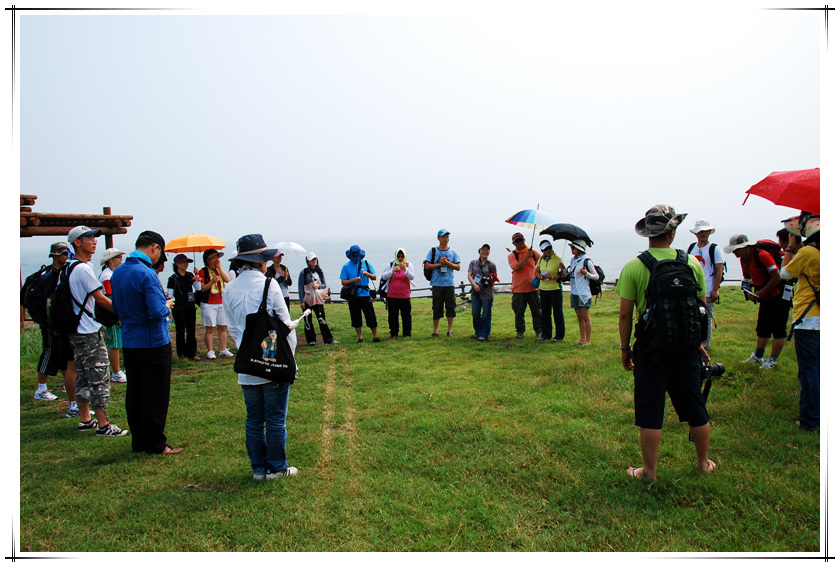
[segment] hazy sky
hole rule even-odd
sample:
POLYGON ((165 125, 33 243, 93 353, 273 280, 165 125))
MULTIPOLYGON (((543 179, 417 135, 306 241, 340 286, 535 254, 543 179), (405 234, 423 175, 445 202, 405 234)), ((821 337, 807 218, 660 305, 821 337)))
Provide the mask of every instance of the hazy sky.
MULTIPOLYGON (((724 227, 776 225, 789 212, 753 196, 743 208, 744 191, 772 171, 820 166, 820 38, 824 33, 822 12, 763 11, 743 2, 738 8, 692 5, 690 10, 645 6, 546 10, 542 3, 527 11, 430 15, 281 16, 209 15, 200 11, 113 15, 25 15, 20 16, 20 192, 39 195, 36 211, 99 213, 106 204, 117 214, 134 214, 131 235, 152 227, 169 239, 191 232, 215 234, 233 243, 238 235, 261 231, 269 242, 338 235, 342 240, 381 234, 432 235, 441 226, 463 233, 511 231, 502 221, 520 209, 537 207, 592 230, 632 226, 649 205, 663 202, 724 227)), ((43 248, 42 239, 30 239, 21 246, 43 248)))

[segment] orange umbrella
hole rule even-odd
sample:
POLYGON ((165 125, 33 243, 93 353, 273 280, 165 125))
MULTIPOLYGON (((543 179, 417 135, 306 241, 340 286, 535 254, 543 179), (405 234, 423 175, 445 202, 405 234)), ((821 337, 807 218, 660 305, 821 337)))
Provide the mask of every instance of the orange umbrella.
POLYGON ((192 233, 187 235, 176 238, 167 243, 165 247, 165 252, 202 252, 208 249, 219 250, 226 247, 226 244, 217 237, 192 233))

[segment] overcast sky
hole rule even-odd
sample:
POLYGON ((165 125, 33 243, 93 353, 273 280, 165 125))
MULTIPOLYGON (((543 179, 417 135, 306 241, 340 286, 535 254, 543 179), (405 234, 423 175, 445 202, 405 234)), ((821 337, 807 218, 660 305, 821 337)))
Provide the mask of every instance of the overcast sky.
MULTIPOLYGON (((744 191, 771 172, 820 166, 820 39, 825 30, 821 12, 764 11, 744 3, 726 8, 692 5, 688 11, 646 6, 545 10, 543 3, 527 13, 446 13, 437 5, 439 15, 343 16, 209 15, 205 12, 169 12, 162 15, 23 14, 20 19, 20 192, 39 195, 35 211, 97 213, 107 204, 115 214, 133 214, 132 235, 151 227, 170 239, 193 231, 228 238, 261 231, 269 242, 341 236, 342 243, 365 234, 432 235, 441 226, 463 233, 511 231, 503 221, 518 210, 537 207, 592 230, 631 227, 650 205, 662 202, 726 228, 777 223, 790 212, 753 196, 743 208, 744 191)), ((21 247, 44 248, 42 239, 29 239, 21 247)))

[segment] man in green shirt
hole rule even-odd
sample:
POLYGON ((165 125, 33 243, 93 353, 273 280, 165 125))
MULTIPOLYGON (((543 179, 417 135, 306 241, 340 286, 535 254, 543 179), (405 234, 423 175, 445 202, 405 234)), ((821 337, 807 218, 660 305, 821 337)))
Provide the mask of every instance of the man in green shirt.
MULTIPOLYGON (((630 341, 635 307, 638 321, 647 308, 645 294, 651 273, 639 258, 635 258, 624 266, 615 289, 621 297, 619 323, 621 358, 625 370, 634 371, 634 401, 636 425, 640 427, 640 436, 643 464, 641 468, 629 467, 626 472, 632 477, 655 479, 658 450, 662 434, 666 391, 681 421, 687 421, 695 444, 699 470, 706 472, 714 470, 716 464, 708 458, 710 435, 709 417, 701 391, 701 357, 708 358, 702 345, 697 350, 683 354, 658 352, 637 342, 631 349, 630 341)), ((676 214, 672 206, 658 205, 648 210, 644 218, 635 225, 636 233, 649 239, 649 252, 658 261, 677 258, 677 250, 671 247, 678 226, 687 214, 676 214)), ((698 297, 702 300, 706 292, 705 280, 701 266, 695 257, 688 255, 688 264, 699 287, 698 297)))

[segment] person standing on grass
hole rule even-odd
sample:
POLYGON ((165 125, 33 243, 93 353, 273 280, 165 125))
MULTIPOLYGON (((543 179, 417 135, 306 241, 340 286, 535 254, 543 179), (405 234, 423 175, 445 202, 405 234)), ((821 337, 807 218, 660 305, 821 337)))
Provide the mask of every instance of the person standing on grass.
POLYGON ((496 265, 489 258, 490 248, 489 244, 483 244, 478 251, 479 258, 470 262, 468 269, 468 278, 472 287, 471 294, 471 302, 474 332, 474 337, 481 341, 486 341, 491 333, 492 323, 492 309, 495 290, 494 283, 498 281, 496 265))
POLYGON ((395 260, 382 274, 382 279, 388 283, 386 293, 390 338, 394 339, 398 337, 400 317, 402 319, 403 331, 403 337, 410 337, 412 329, 411 306, 411 283, 414 278, 414 266, 407 260, 404 248, 399 248, 395 254, 395 260))
POLYGON ((300 273, 298 277, 298 292, 300 307, 303 312, 310 308, 311 313, 304 317, 304 332, 308 346, 314 346, 318 343, 313 321, 313 313, 317 320, 324 344, 340 344, 333 335, 327 322, 324 307, 325 300, 330 296, 323 271, 320 266, 317 255, 313 252, 308 252, 305 258, 307 265, 300 273))
MULTIPOLYGON (((112 383, 126 383, 126 378, 125 374, 120 368, 120 350, 122 347, 120 323, 109 327, 102 326, 102 332, 106 341, 106 345, 108 349, 108 356, 112 372, 111 377, 112 383)), ((110 298, 112 294, 110 279, 115 269, 122 263, 122 256, 127 254, 115 248, 109 248, 104 252, 103 257, 100 261, 102 268, 99 279, 103 286, 103 290, 106 296, 110 298)))
POLYGON ((183 254, 179 254, 174 257, 173 267, 174 273, 167 281, 167 292, 175 301, 172 313, 175 325, 176 347, 176 353, 179 358, 190 359, 196 361, 201 360, 197 355, 197 342, 195 334, 196 314, 194 298, 194 293, 200 289, 201 284, 192 272, 188 271, 189 265, 193 261, 183 254))
POLYGON ((161 235, 153 231, 144 231, 139 234, 135 244, 135 251, 130 254, 125 263, 116 269, 111 279, 115 312, 120 316, 123 334, 123 354, 128 378, 125 398, 127 419, 132 431, 132 451, 153 454, 179 454, 184 448, 169 445, 164 431, 167 419, 171 385, 172 352, 167 319, 176 300, 166 298, 154 266, 163 267, 166 257, 164 253, 165 242, 161 235))
POLYGON ((452 329, 456 314, 455 305, 454 272, 460 270, 460 258, 457 252, 449 247, 450 233, 447 229, 442 229, 437 232, 438 246, 428 252, 424 262, 424 269, 432 271, 431 281, 432 293, 433 321, 433 329, 432 338, 438 338, 439 321, 444 314, 444 306, 448 323, 447 337, 453 337, 452 329))
POLYGON ((509 254, 508 261, 512 271, 511 306, 515 316, 515 328, 518 340, 525 337, 525 311, 526 305, 530 310, 533 329, 538 340, 542 335, 542 330, 539 289, 533 286, 534 270, 537 262, 541 255, 525 244, 525 239, 522 233, 517 232, 511 237, 515 250, 509 254))
MULTIPOLYGON (((39 400, 53 401, 59 398, 47 388, 48 377, 57 375, 61 370, 64 380, 65 388, 70 405, 64 417, 71 418, 80 416, 76 401, 75 394, 76 366, 73 357, 73 350, 66 335, 50 329, 46 321, 39 324, 42 336, 42 352, 37 366, 38 384, 34 399, 39 400)), ((46 315, 46 299, 55 287, 57 283, 59 273, 68 259, 68 244, 63 242, 56 242, 51 245, 49 256, 53 263, 42 272, 36 285, 39 286, 38 295, 43 298, 42 308, 38 310, 46 315)))
POLYGON ((802 210, 800 216, 785 220, 785 226, 793 235, 805 237, 804 241, 791 237, 782 262, 781 276, 784 280, 799 279, 797 291, 794 297, 792 331, 798 366, 798 379, 801 385, 800 393, 799 416, 795 422, 802 431, 818 431, 820 427, 820 306, 819 302, 820 282, 820 239, 819 216, 802 210))
POLYGON ((715 244, 709 242, 710 235, 714 233, 716 229, 706 220, 700 218, 690 230, 697 239, 697 243, 691 243, 687 248, 686 252, 695 256, 703 268, 706 284, 707 293, 705 301, 708 318, 708 326, 707 337, 703 343, 703 347, 709 352, 712 333, 714 325, 714 308, 719 296, 719 289, 723 279, 724 257, 723 250, 715 244))
POLYGON ((70 274, 68 282, 74 302, 73 308, 75 313, 80 315, 79 324, 75 332, 71 332, 68 337, 73 349, 77 374, 75 392, 80 419, 78 431, 96 431, 96 436, 115 437, 127 435, 130 431, 121 429, 109 420, 106 411, 110 401, 110 379, 108 371, 108 358, 106 346, 100 331, 101 325, 92 317, 95 303, 113 312, 112 301, 103 294, 102 286, 89 263, 96 250, 96 239, 103 232, 81 225, 69 230, 68 241, 74 248, 75 259, 64 266, 68 269, 78 262, 70 274), (94 411, 95 419, 91 417, 90 409, 94 411))
POLYGON ((220 258, 225 254, 215 250, 206 250, 203 254, 204 268, 195 272, 201 279, 202 283, 200 291, 209 293, 206 301, 200 303, 203 324, 205 329, 204 341, 207 351, 206 357, 211 360, 217 358, 213 347, 213 340, 214 332, 218 334, 219 355, 231 358, 235 355, 227 348, 227 323, 223 306, 223 293, 226 283, 230 282, 231 278, 221 267, 220 258))
POLYGON ((770 252, 756 248, 756 241, 750 241, 746 234, 735 234, 730 239, 729 244, 725 248, 725 253, 732 253, 740 259, 743 276, 756 291, 749 296, 751 301, 760 303, 756 331, 757 338, 755 352, 742 362, 758 364, 761 369, 774 369, 787 340, 787 325, 791 304, 785 297, 780 284, 782 280, 778 265, 770 252), (762 358, 772 335, 773 340, 770 358, 762 358))
POLYGON ((586 255, 586 243, 582 240, 574 240, 569 245, 573 256, 568 269, 570 276, 570 284, 571 306, 575 312, 579 324, 580 338, 576 345, 587 346, 591 344, 592 325, 590 314, 590 310, 592 303, 592 296, 589 281, 600 278, 593 263, 586 255))
POLYGON ((357 245, 353 245, 345 254, 349 261, 343 265, 340 275, 341 286, 356 285, 356 293, 348 301, 351 319, 351 326, 356 330, 358 343, 362 343, 362 314, 364 318, 367 325, 371 330, 374 344, 380 342, 377 333, 377 320, 370 294, 369 282, 376 279, 375 271, 365 259, 365 252, 357 245))
POLYGON ((284 254, 278 251, 272 259, 272 265, 267 268, 266 276, 275 279, 280 287, 281 291, 287 306, 287 310, 290 310, 290 296, 289 287, 293 285, 288 268, 282 262, 284 254))
MULTIPOLYGON (((270 480, 298 474, 298 469, 288 465, 286 450, 287 434, 286 424, 291 383, 277 382, 245 374, 238 374, 238 382, 242 389, 247 413, 245 427, 246 446, 252 469, 253 479, 257 481, 270 480)), ((224 292, 224 306, 229 324, 231 336, 239 349, 246 326, 246 316, 259 310, 265 289, 267 264, 278 250, 268 248, 261 234, 252 234, 241 237, 237 242, 237 259, 241 264, 240 273, 224 292)), ((265 308, 287 325, 292 323, 277 281, 270 278, 265 308)), ((296 332, 289 332, 286 339, 293 354, 297 344, 296 332)))
MULTIPOLYGON (((622 270, 615 289, 620 297, 619 329, 622 366, 634 374, 634 393, 635 421, 640 430, 640 440, 643 464, 641 468, 629 467, 626 472, 632 477, 656 480, 658 451, 661 439, 666 391, 681 422, 687 421, 694 441, 699 471, 712 472, 717 465, 708 458, 710 439, 709 417, 701 391, 701 357, 707 357, 702 345, 682 353, 660 352, 638 340, 630 347, 634 307, 637 321, 641 321, 647 306, 646 294, 651 273, 638 256, 627 263, 622 270)), ((679 224, 684 220, 686 214, 676 214, 673 208, 667 205, 656 205, 647 211, 644 217, 635 226, 636 233, 649 239, 648 251, 656 261, 678 258, 678 251, 671 247, 679 224)), ((679 252, 684 255, 699 290, 697 296, 701 301, 705 296, 705 280, 701 266, 695 257, 679 252)))
POLYGON ((543 255, 536 264, 534 271, 534 277, 540 280, 539 285, 542 319, 541 325, 542 329, 542 341, 550 340, 557 342, 565 338, 565 327, 563 311, 562 288, 560 281, 561 273, 565 268, 561 259, 554 253, 551 241, 544 240, 539 244, 543 255), (556 331, 555 335, 552 339, 552 314, 556 331))

